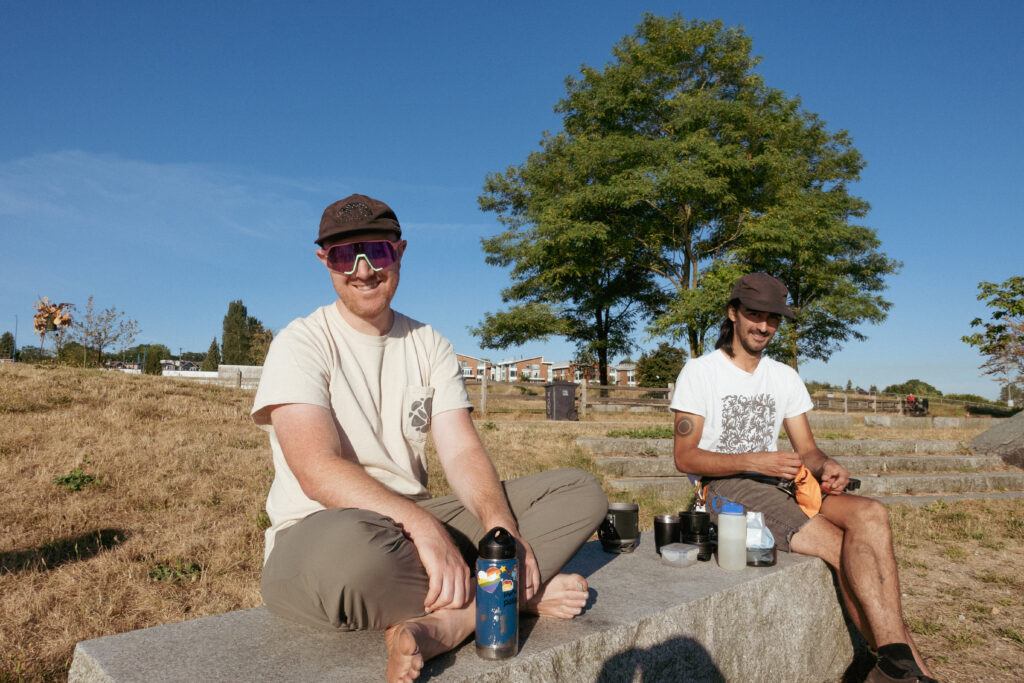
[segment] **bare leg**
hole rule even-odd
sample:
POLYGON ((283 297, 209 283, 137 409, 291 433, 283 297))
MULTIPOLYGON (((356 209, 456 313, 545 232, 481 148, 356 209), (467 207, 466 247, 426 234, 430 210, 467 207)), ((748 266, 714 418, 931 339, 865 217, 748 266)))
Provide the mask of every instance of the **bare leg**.
POLYGON ((581 613, 587 602, 589 596, 588 585, 585 578, 578 574, 558 574, 542 585, 539 591, 530 600, 525 602, 521 607, 523 611, 544 616, 566 619, 570 619, 581 613))
POLYGON ((874 648, 893 643, 905 643, 910 647, 919 666, 926 675, 931 675, 903 621, 899 582, 887 510, 880 502, 858 496, 841 495, 827 497, 822 506, 823 521, 814 520, 794 536, 792 545, 795 551, 820 557, 837 569, 842 592, 848 593, 860 611, 850 613, 855 622, 867 620, 866 627, 858 626, 874 648), (839 553, 835 555, 837 537, 839 541, 839 553))
POLYGON ((853 592, 845 575, 841 568, 841 554, 843 538, 843 531, 824 518, 819 517, 811 521, 791 538, 791 547, 794 552, 821 558, 835 571, 840 590, 840 595, 846 607, 847 612, 857 629, 865 638, 872 649, 876 649, 877 645, 867 617, 853 592))
POLYGON ((462 608, 439 610, 428 615, 399 623, 387 629, 385 635, 388 657, 386 680, 390 683, 406 683, 417 678, 425 661, 455 648, 474 631, 475 601, 462 608))

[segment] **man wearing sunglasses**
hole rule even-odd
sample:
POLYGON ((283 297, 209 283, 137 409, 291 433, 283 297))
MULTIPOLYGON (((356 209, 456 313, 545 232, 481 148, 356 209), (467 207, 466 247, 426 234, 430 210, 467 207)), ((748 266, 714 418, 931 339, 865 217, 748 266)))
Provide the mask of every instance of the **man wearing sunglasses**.
POLYGON ((389 655, 386 674, 388 681, 416 679, 425 660, 458 646, 475 628, 475 579, 471 567, 479 540, 494 526, 505 527, 518 539, 522 610, 568 619, 583 611, 589 592, 583 576, 558 573, 603 520, 608 504, 597 480, 578 470, 557 470, 501 483, 470 419, 471 406, 451 344, 434 330, 391 309, 406 248, 396 214, 384 203, 362 195, 353 195, 328 206, 321 220, 316 254, 327 270, 338 299, 282 330, 270 347, 252 412, 254 421, 269 432, 276 474, 266 504, 270 519, 261 588, 265 604, 276 614, 308 624, 342 630, 383 629, 389 655), (426 438, 430 433, 453 495, 431 500, 427 491, 426 438))

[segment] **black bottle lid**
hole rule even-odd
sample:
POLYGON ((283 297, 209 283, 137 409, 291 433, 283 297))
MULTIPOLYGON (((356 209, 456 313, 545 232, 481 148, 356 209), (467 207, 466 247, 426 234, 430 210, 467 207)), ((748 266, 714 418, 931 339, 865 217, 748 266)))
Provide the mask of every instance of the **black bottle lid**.
POLYGON ((512 559, 516 557, 516 547, 515 540, 511 533, 501 526, 493 528, 485 534, 478 544, 478 553, 480 558, 495 560, 512 559))

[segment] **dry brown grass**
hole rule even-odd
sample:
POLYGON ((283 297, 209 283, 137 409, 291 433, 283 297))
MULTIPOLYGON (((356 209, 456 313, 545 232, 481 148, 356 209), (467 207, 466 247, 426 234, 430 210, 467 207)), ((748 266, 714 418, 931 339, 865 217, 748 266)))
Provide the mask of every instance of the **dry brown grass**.
POLYGON ((258 579, 262 556, 262 507, 271 472, 265 436, 247 419, 252 393, 100 371, 3 366, 0 370, 0 479, 3 483, 0 539, 0 680, 61 680, 65 675, 77 640, 259 605, 258 579), (96 480, 75 492, 53 481, 77 468, 96 480), (161 566, 199 565, 178 580, 152 580, 149 575, 161 566))
POLYGON ((906 620, 921 651, 927 655, 938 678, 945 681, 995 681, 1022 680, 1021 666, 1024 661, 1024 581, 1020 569, 1024 564, 1024 500, 976 500, 934 504, 924 507, 897 506, 891 509, 894 543, 899 563, 906 620))
MULTIPOLYGON (((247 418, 253 392, 140 376, 62 368, 0 366, 0 585, 0 681, 64 680, 75 643, 79 640, 258 605, 264 519, 262 508, 272 475, 267 439, 247 418), (77 470, 82 489, 75 491, 53 481, 77 470)), ((1003 680, 1019 674, 1008 665, 1024 659, 1024 610, 1018 569, 1023 559, 1022 502, 986 501, 893 512, 907 610, 923 651, 936 659, 935 670, 944 680, 1003 680)), ((669 414, 598 413, 579 423, 544 421, 542 405, 539 414, 519 411, 475 416, 477 427, 503 478, 572 465, 594 472, 594 465, 573 443, 578 436, 604 436, 609 430, 671 423, 669 414)), ((640 498, 643 528, 651 529, 651 515, 682 509, 689 501, 640 498)), ((439 496, 447 487, 432 456, 432 492, 439 496)), ((871 438, 909 438, 902 431, 873 428, 871 438)))

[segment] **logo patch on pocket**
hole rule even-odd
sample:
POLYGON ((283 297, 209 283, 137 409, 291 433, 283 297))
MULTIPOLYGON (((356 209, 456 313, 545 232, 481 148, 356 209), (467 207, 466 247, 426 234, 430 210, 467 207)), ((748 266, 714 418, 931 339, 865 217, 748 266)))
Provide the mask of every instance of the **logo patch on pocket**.
POLYGON ((408 417, 408 423, 410 427, 416 431, 424 434, 428 432, 429 427, 432 403, 432 396, 415 399, 411 404, 408 417))

